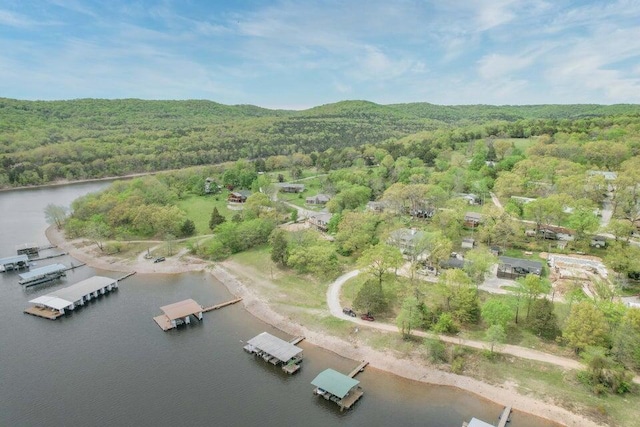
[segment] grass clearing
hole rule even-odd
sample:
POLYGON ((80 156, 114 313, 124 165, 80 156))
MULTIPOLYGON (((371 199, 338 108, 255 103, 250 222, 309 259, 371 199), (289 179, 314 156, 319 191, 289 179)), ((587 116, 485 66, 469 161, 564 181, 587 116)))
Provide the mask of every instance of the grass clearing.
POLYGON ((205 196, 191 196, 178 202, 177 204, 179 208, 186 212, 188 218, 195 222, 196 228, 196 234, 200 235, 212 233, 209 227, 209 221, 214 207, 218 208, 219 213, 229 220, 235 213, 235 211, 229 210, 227 206, 227 199, 229 192, 226 190, 218 194, 205 196))

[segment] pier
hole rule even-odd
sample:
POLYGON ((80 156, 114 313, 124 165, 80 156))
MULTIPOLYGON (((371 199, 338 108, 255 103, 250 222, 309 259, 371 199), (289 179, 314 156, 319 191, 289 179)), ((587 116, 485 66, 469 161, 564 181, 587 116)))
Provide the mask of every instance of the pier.
POLYGON ((218 304, 206 307, 203 307, 202 312, 207 312, 219 309, 236 303, 241 301, 242 299, 243 298, 239 297, 232 300, 218 304))
POLYGON ((362 397, 364 393, 363 389, 359 385, 359 381, 353 378, 367 366, 368 362, 364 361, 348 375, 342 374, 332 369, 327 369, 319 374, 310 384, 315 385, 314 394, 334 402, 339 406, 341 411, 349 409, 362 397))
POLYGON ((118 288, 118 284, 117 280, 100 276, 94 276, 66 288, 60 289, 49 294, 37 298, 30 301, 34 306, 24 310, 25 313, 53 320, 63 315, 67 312, 72 311, 90 301, 118 288))
POLYGON ((62 253, 59 253, 41 257, 35 258, 31 258, 30 260, 35 262, 49 259, 56 258, 68 255, 67 251, 62 253))
POLYGON ((0 258, 0 266, 2 266, 2 272, 4 272, 12 270, 16 270, 25 268, 29 268, 29 259, 27 255, 19 255, 15 256, 8 257, 0 258))
MULTIPOLYGON (((274 365, 281 365, 283 371, 289 374, 293 374, 299 370, 302 359, 302 355, 303 349, 290 342, 285 341, 266 332, 264 332, 249 340, 243 349, 251 354, 253 354, 274 365)), ((301 341, 304 337, 299 337, 292 340, 297 342, 301 341)))

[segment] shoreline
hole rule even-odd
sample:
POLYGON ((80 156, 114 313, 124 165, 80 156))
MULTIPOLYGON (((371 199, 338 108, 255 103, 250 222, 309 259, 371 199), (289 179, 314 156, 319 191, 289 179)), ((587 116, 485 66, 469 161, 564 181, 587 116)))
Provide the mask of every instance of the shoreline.
POLYGON ((111 271, 126 272, 135 271, 141 274, 176 274, 193 271, 207 271, 216 279, 233 295, 243 298, 242 305, 254 317, 292 336, 305 336, 305 340, 317 346, 349 359, 369 361, 371 367, 411 380, 438 386, 453 387, 499 405, 512 406, 514 411, 527 413, 563 425, 573 427, 598 427, 603 425, 550 403, 517 393, 517 384, 492 385, 473 378, 439 370, 418 360, 398 358, 389 351, 383 352, 359 343, 354 343, 325 333, 312 330, 275 311, 267 302, 250 289, 250 279, 240 277, 232 271, 231 264, 227 262, 213 263, 196 258, 180 259, 168 259, 162 263, 153 263, 148 260, 139 259, 124 262, 114 257, 102 259, 89 254, 85 248, 76 248, 72 241, 68 241, 55 226, 49 226, 45 233, 50 243, 67 252, 74 258, 92 267, 111 271))

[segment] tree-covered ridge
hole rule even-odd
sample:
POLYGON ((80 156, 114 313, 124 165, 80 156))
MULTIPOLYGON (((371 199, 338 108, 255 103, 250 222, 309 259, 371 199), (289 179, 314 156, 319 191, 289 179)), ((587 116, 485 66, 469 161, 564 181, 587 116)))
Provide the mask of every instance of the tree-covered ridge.
POLYGON ((245 158, 254 159, 281 155, 321 153, 327 150, 383 144, 394 156, 411 154, 432 165, 437 150, 460 143, 491 136, 522 138, 538 135, 579 134, 583 137, 608 139, 624 137, 638 129, 640 105, 514 106, 438 106, 427 104, 380 105, 364 101, 345 101, 301 111, 271 110, 247 105, 229 106, 202 100, 179 101, 111 100, 84 99, 68 101, 24 101, 0 98, 0 187, 41 184, 61 180, 77 180, 213 164, 245 158), (397 141, 410 142, 404 149, 397 141))

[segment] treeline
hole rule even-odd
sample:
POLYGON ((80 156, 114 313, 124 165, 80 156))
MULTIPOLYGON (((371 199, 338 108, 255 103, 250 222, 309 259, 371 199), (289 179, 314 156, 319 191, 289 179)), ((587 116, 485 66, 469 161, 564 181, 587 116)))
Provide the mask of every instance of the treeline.
POLYGON ((270 110, 248 105, 228 106, 208 101, 147 101, 131 99, 121 100, 26 101, 0 99, 0 187, 35 185, 62 180, 76 180, 215 164, 242 158, 255 159, 298 153, 307 154, 367 145, 382 145, 395 156, 403 154, 397 141, 410 141, 406 151, 412 150, 430 166, 433 162, 439 149, 485 137, 525 138, 536 135, 579 134, 587 138, 599 138, 601 133, 612 130, 617 138, 629 127, 638 127, 640 106, 632 105, 599 106, 595 105, 555 106, 437 106, 426 104, 379 105, 362 101, 348 101, 316 107, 305 111, 270 110))

